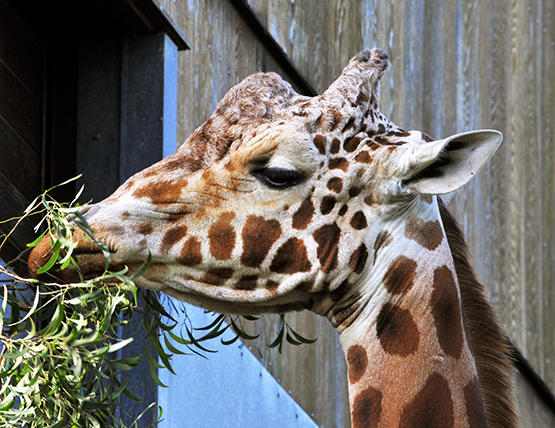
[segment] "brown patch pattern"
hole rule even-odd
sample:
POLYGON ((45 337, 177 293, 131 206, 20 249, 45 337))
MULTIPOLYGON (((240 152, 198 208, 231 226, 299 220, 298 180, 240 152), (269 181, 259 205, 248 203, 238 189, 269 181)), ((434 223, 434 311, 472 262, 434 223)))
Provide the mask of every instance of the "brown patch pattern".
POLYGON ((361 211, 357 211, 352 217, 350 223, 351 227, 352 227, 356 230, 361 230, 366 228, 368 224, 365 216, 363 212, 361 211))
POLYGON ((386 289, 391 293, 395 295, 406 294, 411 289, 416 273, 417 264, 415 260, 410 259, 403 255, 400 255, 391 262, 383 278, 383 283, 386 289))
POLYGON ((361 392, 354 398, 352 413, 352 424, 353 428, 371 428, 378 427, 381 418, 382 406, 382 394, 379 390, 369 387, 361 392))
POLYGON ((340 228, 334 223, 325 225, 316 230, 313 235, 314 239, 318 245, 317 251, 317 255, 322 267, 322 272, 328 273, 337 266, 338 259, 340 232, 340 228))
POLYGON ((460 358, 463 347, 463 332, 460 303, 458 289, 452 272, 446 265, 438 268, 434 271, 433 288, 431 299, 431 311, 435 322, 439 344, 444 352, 448 355, 454 358, 460 358))
POLYGON ((368 358, 366 350, 360 345, 354 345, 349 348, 347 352, 348 374, 349 382, 353 384, 359 381, 365 373, 368 367, 368 358))
POLYGON ((345 140, 343 147, 346 152, 351 153, 355 151, 358 147, 361 141, 361 138, 356 136, 345 140))
POLYGON ((259 267, 264 260, 273 245, 281 235, 282 231, 278 220, 267 220, 262 217, 254 215, 249 215, 242 230, 243 250, 240 260, 242 264, 248 267, 259 267))
POLYGON ((163 253, 167 253, 175 244, 187 234, 188 229, 186 225, 177 226, 169 229, 165 233, 161 243, 160 251, 163 253))
POLYGON ((470 428, 486 427, 487 425, 484 409, 479 383, 477 378, 475 376, 464 388, 464 394, 466 411, 468 422, 470 428))
POLYGON ((371 162, 371 158, 369 152, 364 150, 364 151, 359 152, 355 157, 355 161, 359 163, 364 163, 368 164, 371 162))
POLYGON ((345 172, 347 172, 349 166, 349 162, 344 158, 332 158, 334 159, 330 159, 328 165, 330 169, 340 169, 345 172))
POLYGON ((239 290, 244 290, 248 291, 256 289, 258 277, 255 275, 244 275, 238 280, 237 281, 235 285, 235 288, 239 290))
POLYGON ((375 240, 373 248, 374 250, 374 264, 376 260, 379 250, 389 245, 393 240, 393 238, 390 232, 386 230, 382 230, 378 235, 375 240))
POLYGON ((190 237, 185 243, 182 248, 179 257, 175 260, 180 264, 187 266, 194 266, 202 262, 201 243, 196 237, 190 237))
POLYGON ((324 136, 319 134, 315 136, 313 141, 315 146, 318 150, 320 154, 325 155, 326 151, 327 140, 324 136))
POLYGON ((216 222, 210 227, 208 234, 210 245, 210 251, 213 257, 217 260, 228 260, 231 256, 233 250, 235 246, 236 238, 236 234, 235 229, 231 226, 231 222, 235 216, 235 213, 229 212, 223 212, 216 222))
POLYGON ((391 303, 386 303, 381 309, 377 319, 376 330, 378 339, 384 351, 389 354, 398 355, 405 357, 412 354, 417 350, 419 342, 419 335, 416 323, 409 311, 391 303))
POLYGON ((294 229, 303 230, 309 225, 315 212, 314 207, 311 199, 309 198, 302 202, 302 203, 297 211, 293 214, 292 219, 292 226, 294 229))
POLYGON ((336 198, 332 196, 326 196, 322 198, 322 199, 320 207, 320 210, 323 215, 327 215, 328 214, 332 211, 334 207, 336 202, 336 198))
POLYGON ((145 197, 150 199, 153 204, 171 204, 176 202, 180 199, 182 190, 188 184, 182 182, 160 181, 149 181, 146 185, 135 190, 133 196, 137 198, 141 198, 145 197))
POLYGON ((154 228, 152 224, 150 223, 141 223, 143 224, 138 225, 137 229, 136 229, 139 234, 146 235, 150 235, 152 232, 154 228))
POLYGON ((292 274, 300 272, 307 272, 311 270, 311 265, 307 255, 307 251, 303 241, 294 237, 287 240, 278 250, 271 264, 270 269, 273 272, 285 274, 292 274))
POLYGON ((271 280, 267 280, 265 284, 265 288, 270 291, 274 291, 278 288, 279 284, 278 282, 271 280))
POLYGON ((360 274, 363 270, 368 258, 369 254, 366 245, 363 243, 355 250, 351 256, 349 264, 349 268, 354 270, 355 273, 360 274))
POLYGON ((207 284, 219 286, 224 285, 233 275, 235 271, 231 268, 215 268, 206 272, 203 277, 202 282, 207 284))
POLYGON ((341 192, 343 185, 343 181, 341 178, 337 177, 331 177, 327 184, 327 188, 332 191, 336 193, 337 193, 341 192))
POLYGON ((349 196, 350 198, 354 198, 356 197, 361 193, 362 189, 359 187, 355 187, 357 186, 349 188, 349 196))
POLYGON ((330 154, 336 154, 339 152, 340 148, 340 142, 338 138, 334 138, 330 146, 330 154))
POLYGON ((342 205, 338 212, 338 216, 344 216, 348 210, 348 206, 347 205, 343 205, 343 207, 342 205))
POLYGON ((433 251, 441 244, 444 238, 443 230, 439 221, 438 220, 425 222, 417 216, 412 216, 406 221, 405 230, 405 234, 406 238, 413 240, 426 249, 433 251))
POLYGON ((449 428, 454 426, 454 407, 450 389, 447 380, 438 373, 433 373, 428 378, 424 386, 407 406, 403 410, 400 421, 399 428, 449 428))

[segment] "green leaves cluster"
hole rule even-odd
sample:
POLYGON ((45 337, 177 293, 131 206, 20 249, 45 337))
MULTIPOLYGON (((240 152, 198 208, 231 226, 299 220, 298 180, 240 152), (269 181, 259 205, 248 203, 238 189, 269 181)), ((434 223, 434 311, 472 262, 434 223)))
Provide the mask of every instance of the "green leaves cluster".
MULTIPOLYGON (((198 354, 202 356, 212 351, 207 343, 229 330, 234 332, 234 338, 220 341, 228 346, 240 338, 250 340, 257 338, 245 332, 238 317, 220 314, 208 325, 200 328, 178 323, 162 303, 159 293, 136 288, 134 280, 145 272, 150 262, 150 256, 136 273, 130 274, 127 268, 117 272, 109 271, 110 253, 104 244, 96 240, 92 230, 80 213, 81 208, 75 202, 79 196, 70 204, 61 204, 49 197, 47 190, 26 209, 23 218, 33 215, 42 215, 38 228, 42 226, 46 229, 30 246, 36 246, 45 235, 51 237, 52 257, 39 272, 47 275, 54 269, 75 269, 81 282, 69 284, 46 282, 23 278, 0 265, 0 270, 8 279, 0 282, 0 427, 124 427, 121 417, 123 395, 135 401, 141 401, 122 380, 122 375, 136 367, 143 356, 122 357, 120 351, 134 339, 121 339, 121 327, 126 326, 137 313, 142 313, 142 327, 149 341, 144 353, 153 379, 159 386, 164 386, 158 378, 158 369, 167 369, 176 374, 170 362, 175 354, 198 354), (85 280, 79 272, 79 261, 74 252, 76 244, 72 238, 77 228, 104 253, 106 270, 101 276, 85 280)), ((303 338, 289 327, 282 316, 277 338, 269 346, 282 348, 284 340, 295 345, 314 342, 303 338)), ((9 234, 0 243, 0 247, 9 238, 9 234)), ((145 403, 146 410, 155 404, 145 403)), ((243 319, 254 320, 254 316, 243 319)))

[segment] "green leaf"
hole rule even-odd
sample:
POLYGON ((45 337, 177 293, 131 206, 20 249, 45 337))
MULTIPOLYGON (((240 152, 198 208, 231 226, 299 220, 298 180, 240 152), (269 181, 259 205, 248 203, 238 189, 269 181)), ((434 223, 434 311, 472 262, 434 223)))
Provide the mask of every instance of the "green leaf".
POLYGON ((308 339, 303 337, 297 333, 292 329, 290 329, 291 335, 292 333, 295 338, 295 339, 303 344, 311 344, 315 342, 316 342, 317 338, 313 339, 308 339))
POLYGON ((54 253, 48 262, 42 267, 37 270, 36 273, 39 274, 45 273, 47 271, 52 268, 56 261, 57 261, 60 250, 60 248, 57 248, 54 252, 54 253))
POLYGON ((42 239, 48 232, 48 230, 45 230, 40 236, 31 243, 29 243, 25 246, 32 248, 30 247, 34 247, 38 245, 42 239))
POLYGON ((131 276, 131 280, 134 280, 143 275, 146 271, 150 265, 152 259, 152 255, 150 251, 149 250, 148 256, 146 260, 135 273, 131 276))
POLYGON ((253 340, 259 337, 260 336, 259 334, 255 335, 250 335, 248 334, 238 326, 237 325, 233 319, 231 319, 231 324, 234 331, 237 335, 243 339, 248 340, 253 340))
POLYGON ((149 346, 146 350, 146 355, 152 379, 154 380, 157 385, 163 387, 167 388, 167 386, 161 382, 158 376, 157 369, 163 368, 151 355, 149 346))

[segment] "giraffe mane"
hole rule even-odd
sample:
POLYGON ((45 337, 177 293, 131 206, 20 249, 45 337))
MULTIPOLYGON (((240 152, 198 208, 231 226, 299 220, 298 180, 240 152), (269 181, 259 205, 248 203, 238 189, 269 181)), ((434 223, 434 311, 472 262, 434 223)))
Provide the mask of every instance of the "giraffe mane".
POLYGON ((463 310, 470 340, 470 347, 475 359, 488 427, 493 428, 515 428, 519 426, 514 383, 516 369, 512 359, 510 346, 507 339, 503 333, 497 316, 487 296, 485 288, 478 279, 477 275, 470 262, 469 250, 460 225, 440 200, 440 213, 454 261, 460 287, 463 310))

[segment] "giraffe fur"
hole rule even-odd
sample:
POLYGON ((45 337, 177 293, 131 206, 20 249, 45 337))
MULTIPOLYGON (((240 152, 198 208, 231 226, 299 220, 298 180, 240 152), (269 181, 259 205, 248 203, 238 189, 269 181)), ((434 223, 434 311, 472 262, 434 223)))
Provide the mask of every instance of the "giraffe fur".
MULTIPOLYGON (((246 314, 275 313, 307 309, 328 318, 339 333, 347 362, 352 427, 518 427, 511 364, 497 319, 470 265, 462 234, 437 195, 449 194, 466 184, 492 156, 503 138, 496 130, 471 131, 436 141, 421 131, 406 131, 391 122, 379 111, 379 82, 390 63, 386 52, 380 49, 361 51, 322 95, 310 98, 299 95, 276 73, 257 73, 228 91, 211 117, 192 134, 176 153, 131 177, 107 199, 82 210, 97 237, 110 248, 112 268, 126 265, 136 271, 150 252, 153 263, 136 283, 217 312, 246 314)), ((81 272, 90 277, 102 272, 105 264, 100 251, 77 234, 81 272)), ((29 257, 29 269, 33 275, 48 259, 51 241, 44 239, 29 257)), ((56 272, 62 281, 72 281, 75 274, 67 270, 56 272)))

